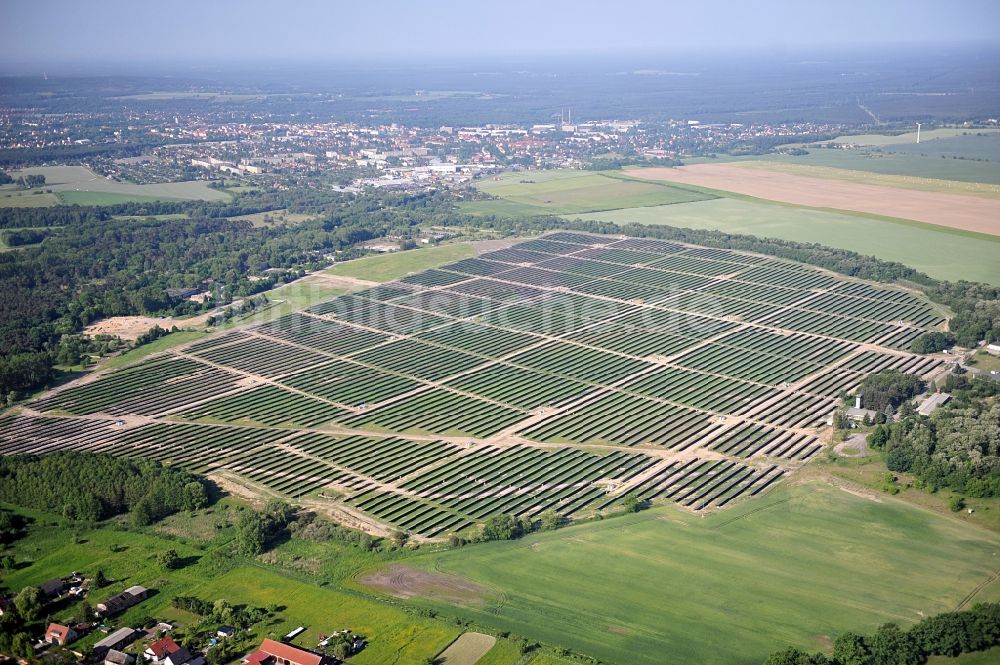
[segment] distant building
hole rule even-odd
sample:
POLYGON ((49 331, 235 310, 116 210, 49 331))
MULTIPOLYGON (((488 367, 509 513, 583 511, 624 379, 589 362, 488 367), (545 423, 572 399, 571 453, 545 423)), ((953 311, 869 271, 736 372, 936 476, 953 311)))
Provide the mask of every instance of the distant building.
POLYGON ((919 415, 928 416, 940 406, 946 403, 950 400, 951 396, 949 393, 938 392, 925 399, 917 408, 917 412, 919 415))
POLYGON ((133 586, 101 603, 98 603, 95 608, 98 614, 105 616, 111 616, 119 613, 133 606, 146 599, 148 592, 144 587, 138 586, 133 586))
POLYGON ((846 415, 849 420, 853 422, 863 422, 867 417, 871 422, 876 416, 876 412, 872 410, 854 407, 846 410, 846 415))
POLYGON ((94 653, 98 658, 102 658, 112 650, 119 650, 136 640, 141 633, 129 627, 125 627, 115 631, 96 643, 93 648, 94 653))
POLYGON ((65 590, 67 585, 62 579, 52 579, 40 585, 39 589, 45 597, 50 599, 60 596, 65 590))
POLYGON ((198 287, 190 287, 186 288, 169 288, 165 290, 166 294, 172 299, 180 300, 192 297, 200 293, 201 289, 198 287))
POLYGON ((220 638, 227 638, 232 636, 236 633, 236 629, 234 627, 226 625, 220 625, 217 630, 216 636, 220 638))
POLYGON ((70 627, 54 623, 50 623, 45 632, 44 641, 53 644, 64 646, 76 640, 78 636, 76 632, 70 627))

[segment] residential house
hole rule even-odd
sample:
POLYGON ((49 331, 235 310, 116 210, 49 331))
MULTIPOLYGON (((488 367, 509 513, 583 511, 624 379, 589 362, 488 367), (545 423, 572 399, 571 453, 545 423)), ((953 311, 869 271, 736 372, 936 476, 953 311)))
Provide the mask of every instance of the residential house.
POLYGON ((111 616, 119 613, 137 604, 148 597, 148 590, 140 586, 133 586, 101 603, 97 604, 96 608, 97 613, 104 616, 111 616))
POLYGON ((203 656, 193 654, 186 648, 182 648, 166 656, 163 661, 163 665, 205 665, 206 662, 203 656))
POLYGON ((242 662, 247 665, 326 665, 334 661, 325 656, 287 644, 269 639, 265 639, 258 650, 244 658, 242 662))
POLYGON ((39 588, 42 594, 48 599, 56 598, 64 593, 67 585, 62 579, 52 579, 42 584, 39 588))
POLYGON ((70 627, 54 623, 50 623, 47 628, 43 640, 51 644, 56 644, 64 646, 76 640, 78 636, 76 632, 70 627))
POLYGON ((236 633, 236 629, 234 627, 226 625, 220 625, 217 629, 216 636, 219 638, 224 639, 232 636, 236 633))
POLYGON ((165 636, 155 641, 148 646, 143 653, 144 658, 149 661, 156 663, 163 661, 167 656, 180 650, 181 646, 176 643, 170 636, 165 636))

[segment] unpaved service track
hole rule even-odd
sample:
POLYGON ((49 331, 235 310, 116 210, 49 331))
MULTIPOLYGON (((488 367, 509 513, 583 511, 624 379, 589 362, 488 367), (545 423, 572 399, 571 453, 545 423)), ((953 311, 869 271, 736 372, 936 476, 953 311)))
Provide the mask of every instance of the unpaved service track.
POLYGON ((920 191, 815 178, 725 164, 700 164, 685 167, 636 169, 624 171, 625 175, 639 178, 688 184, 733 192, 759 198, 814 207, 839 209, 918 221, 959 229, 1000 236, 1000 201, 979 197, 920 191))

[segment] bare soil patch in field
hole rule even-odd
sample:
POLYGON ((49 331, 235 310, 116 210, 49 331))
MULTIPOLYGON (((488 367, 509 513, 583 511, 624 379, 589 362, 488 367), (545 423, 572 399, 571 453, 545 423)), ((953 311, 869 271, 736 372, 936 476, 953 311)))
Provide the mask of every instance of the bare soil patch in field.
POLYGON ((423 570, 403 565, 393 564, 387 568, 373 572, 361 578, 360 583, 401 599, 420 597, 457 604, 479 604, 491 595, 489 591, 483 587, 457 576, 423 570))
POLYGON ((206 313, 195 317, 180 319, 138 316, 117 316, 99 320, 85 327, 83 333, 90 336, 103 335, 110 335, 133 341, 143 334, 157 326, 166 329, 176 326, 180 328, 196 327, 205 326, 209 314, 206 313))
POLYGON ((847 210, 912 220, 958 229, 1000 236, 1000 201, 971 196, 911 190, 810 177, 772 171, 754 170, 726 164, 701 164, 684 167, 637 169, 625 171, 627 176, 707 187, 765 199, 814 207, 847 210))

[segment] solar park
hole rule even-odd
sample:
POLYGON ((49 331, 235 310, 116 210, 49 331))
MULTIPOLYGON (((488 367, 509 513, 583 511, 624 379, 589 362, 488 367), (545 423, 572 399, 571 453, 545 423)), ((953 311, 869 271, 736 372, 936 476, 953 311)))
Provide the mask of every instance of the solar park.
POLYGON ((901 289, 866 283, 772 257, 652 239, 557 232, 342 296, 262 324, 220 333, 57 390, 0 419, 0 455, 73 449, 155 459, 203 473, 234 476, 278 496, 329 501, 375 522, 429 539, 464 532, 496 513, 532 518, 549 509, 573 519, 620 508, 625 497, 676 504, 691 511, 715 510, 763 493, 814 458, 824 445, 825 423, 840 401, 868 373, 889 368, 924 376, 940 367, 940 361, 904 351, 918 335, 945 322, 930 302, 901 289))

